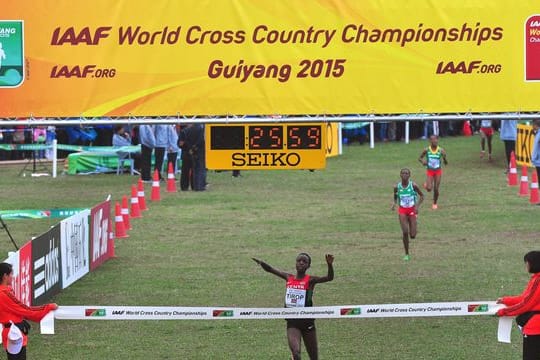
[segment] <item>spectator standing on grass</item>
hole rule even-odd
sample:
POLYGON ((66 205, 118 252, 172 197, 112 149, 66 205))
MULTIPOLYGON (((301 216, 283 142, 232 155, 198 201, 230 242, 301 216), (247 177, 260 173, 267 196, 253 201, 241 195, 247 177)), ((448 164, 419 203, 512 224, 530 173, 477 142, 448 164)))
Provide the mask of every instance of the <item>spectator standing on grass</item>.
MULTIPOLYGON (((305 253, 300 253, 296 258, 296 275, 278 270, 266 263, 256 258, 251 258, 267 272, 271 273, 281 278, 286 281, 285 307, 290 308, 309 307, 313 306, 312 298, 315 285, 321 283, 332 281, 334 277, 334 271, 333 266, 334 256, 330 254, 325 255, 326 262, 328 268, 327 275, 321 277, 308 275, 307 272, 311 264, 311 257, 305 253)), ((318 347, 316 334, 315 319, 287 319, 287 335, 289 347, 292 354, 292 360, 299 360, 301 356, 301 342, 303 338, 306 349, 311 360, 318 360, 318 347)))
POLYGON ((380 141, 385 142, 389 141, 388 140, 388 130, 389 122, 387 121, 380 121, 379 124, 379 137, 380 141))
POLYGON ((181 161, 182 159, 180 182, 180 187, 181 191, 185 191, 189 190, 189 188, 193 189, 193 165, 191 156, 188 149, 185 141, 186 133, 187 129, 192 126, 192 124, 189 124, 181 128, 179 135, 179 139, 178 144, 181 150, 181 161))
POLYGON ((532 275, 525 289, 521 295, 513 296, 507 296, 497 299, 497 303, 508 306, 497 311, 497 316, 516 316, 516 321, 523 335, 523 352, 522 356, 523 360, 536 360, 540 359, 540 251, 530 251, 524 257, 524 261, 527 272, 532 274, 532 275))
POLYGON ((500 129, 500 138, 504 143, 505 147, 506 163, 506 172, 510 171, 509 170, 510 159, 512 151, 515 151, 515 148, 517 136, 517 120, 501 120, 500 129))
POLYGON ((173 164, 172 165, 173 172, 176 172, 176 166, 178 153, 180 150, 178 146, 178 141, 179 139, 177 130, 175 125, 167 125, 167 144, 166 148, 167 154, 167 172, 169 167, 169 164, 173 164))
POLYGON ((52 160, 54 157, 54 151, 52 148, 53 141, 56 139, 56 130, 55 126, 48 126, 47 129, 46 135, 46 139, 45 143, 50 147, 45 150, 45 156, 48 160, 52 160))
POLYGON ((31 307, 20 302, 15 296, 11 287, 13 271, 11 264, 5 263, 0 263, 0 321, 3 325, 2 336, 2 342, 7 354, 7 360, 26 360, 26 349, 28 338, 29 324, 24 320, 28 319, 37 323, 50 312, 59 308, 56 304, 52 303, 41 306, 31 307), (19 329, 11 329, 12 325, 19 329))
POLYGON ((488 160, 491 161, 492 159, 492 139, 494 131, 492 125, 492 120, 481 120, 480 125, 481 148, 480 158, 485 158, 485 146, 487 141, 488 155, 488 160))
POLYGON ((152 153, 156 143, 154 129, 154 125, 139 125, 139 141, 141 145, 141 177, 142 181, 148 182, 152 181, 151 169, 152 157, 152 153))
POLYGON ((205 153, 204 124, 195 124, 194 125, 186 128, 185 131, 184 145, 187 150, 193 165, 193 191, 202 191, 206 190, 206 176, 205 153))
POLYGON ((158 171, 159 180, 163 180, 164 178, 162 175, 163 168, 163 164, 165 153, 165 151, 168 146, 168 131, 169 125, 165 124, 154 125, 155 130, 155 134, 156 144, 154 151, 155 160, 155 164, 154 169, 158 171))
MULTIPOLYGON (((39 126, 34 129, 33 130, 33 142, 34 144, 43 145, 45 144, 47 135, 47 131, 45 127, 41 126, 39 126)), ((41 149, 36 151, 34 151, 34 153, 37 159, 41 159, 45 158, 45 149, 41 149)))
POLYGON ((535 135, 532 152, 531 159, 532 165, 535 166, 538 177, 539 180, 540 178, 540 124, 540 120, 538 119, 533 121, 533 132, 535 135))
MULTIPOLYGON (((13 131, 12 134, 12 140, 13 144, 18 145, 22 145, 25 143, 26 139, 25 130, 24 126, 16 126, 13 131)), ((20 160, 24 158, 25 156, 25 152, 17 149, 17 150, 12 151, 11 161, 12 160, 20 160)))
MULTIPOLYGON (((0 145, 3 144, 9 144, 8 140, 7 142, 8 136, 7 138, 8 131, 6 131, 6 129, 2 127, 0 127, 0 145)), ((1 148, 0 149, 0 161, 8 160, 9 158, 9 154, 10 152, 1 148)))

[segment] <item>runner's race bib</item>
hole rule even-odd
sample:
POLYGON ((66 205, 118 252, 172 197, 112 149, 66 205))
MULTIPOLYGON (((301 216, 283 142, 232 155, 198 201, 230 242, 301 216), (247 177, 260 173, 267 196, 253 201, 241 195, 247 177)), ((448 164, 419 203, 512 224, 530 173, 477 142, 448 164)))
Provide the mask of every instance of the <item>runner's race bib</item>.
POLYGON ((436 158, 430 158, 428 164, 429 167, 435 169, 440 167, 440 159, 436 158))
POLYGON ((400 196, 400 206, 405 208, 409 208, 414 206, 415 201, 414 196, 404 195, 406 196, 400 196))
POLYGON ((303 307, 305 306, 306 294, 306 290, 299 289, 287 288, 286 291, 285 302, 285 306, 288 307, 303 307))

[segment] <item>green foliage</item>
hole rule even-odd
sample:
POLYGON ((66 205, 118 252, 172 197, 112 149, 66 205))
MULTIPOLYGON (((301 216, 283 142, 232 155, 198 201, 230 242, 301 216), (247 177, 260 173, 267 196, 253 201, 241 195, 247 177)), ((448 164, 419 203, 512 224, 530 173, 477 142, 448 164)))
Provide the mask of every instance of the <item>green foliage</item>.
MULTIPOLYGON (((117 257, 69 287, 53 300, 62 305, 128 305, 282 307, 284 288, 283 281, 261 270, 250 258, 258 257, 283 270, 293 271, 296 253, 303 251, 310 253, 313 260, 311 274, 325 274, 324 253, 335 254, 336 280, 316 287, 314 305, 335 305, 493 300, 502 295, 520 293, 529 278, 522 264, 523 253, 538 248, 538 207, 517 196, 518 188, 507 188, 502 143, 495 139, 494 162, 479 159, 479 138, 442 138, 440 144, 447 150, 449 165, 444 170, 438 211, 430 210, 432 194, 426 194, 426 201, 420 211, 418 237, 411 242, 411 262, 402 261, 403 250, 397 215, 390 211, 392 192, 402 167, 410 167, 414 181, 421 185, 424 180, 424 171, 416 160, 426 142, 377 144, 375 149, 357 145, 346 146, 342 156, 328 160, 327 170, 319 171, 242 171, 243 178, 232 178, 230 172, 209 172, 210 191, 165 193, 162 186, 162 202, 152 203, 142 219, 133 220, 129 239, 116 240, 117 257)), ((34 329, 28 350, 31 359, 286 359, 288 355, 284 320, 214 321, 57 321, 55 336, 40 335, 34 329)), ((317 320, 320 359, 519 359, 521 343, 518 332, 514 329, 513 344, 498 344, 496 338, 497 320, 491 316, 449 318, 359 319, 317 320)), ((130 186, 137 179, 128 175, 61 176, 57 179, 18 177, 18 167, 3 167, 0 179, 2 209, 15 209, 92 206, 111 193, 114 201, 130 193, 130 186)), ((8 227, 19 244, 47 230, 54 220, 8 221, 8 227)), ((6 235, 0 231, 0 251, 7 253, 11 245, 6 235)))

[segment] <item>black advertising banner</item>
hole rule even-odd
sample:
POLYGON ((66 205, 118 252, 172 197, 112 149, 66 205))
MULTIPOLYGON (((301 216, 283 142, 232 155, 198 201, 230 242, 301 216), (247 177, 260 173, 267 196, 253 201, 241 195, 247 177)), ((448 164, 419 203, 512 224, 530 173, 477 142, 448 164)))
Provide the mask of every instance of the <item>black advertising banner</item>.
POLYGON ((48 231, 32 240, 32 262, 33 266, 32 273, 32 286, 33 292, 32 305, 41 305, 47 302, 53 296, 61 291, 61 257, 60 244, 61 226, 58 224, 48 231))

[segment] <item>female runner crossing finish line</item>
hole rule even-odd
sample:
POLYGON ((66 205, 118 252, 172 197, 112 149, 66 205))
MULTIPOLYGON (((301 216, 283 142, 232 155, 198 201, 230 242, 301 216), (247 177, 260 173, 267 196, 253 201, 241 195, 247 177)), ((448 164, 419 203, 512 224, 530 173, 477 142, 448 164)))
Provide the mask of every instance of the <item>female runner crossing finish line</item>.
MULTIPOLYGON (((325 255, 326 262, 328 266, 328 272, 326 276, 319 277, 306 274, 311 264, 311 257, 305 253, 300 253, 296 258, 296 275, 277 270, 268 264, 256 258, 251 258, 266 271, 286 280, 286 284, 285 307, 309 307, 313 306, 312 297, 315 284, 327 282, 333 280, 334 276, 333 264, 334 256, 330 254, 325 255)), ((287 334, 289 347, 292 353, 293 360, 301 360, 301 339, 304 339, 306 349, 311 360, 318 360, 318 349, 314 319, 287 319, 287 334)))

